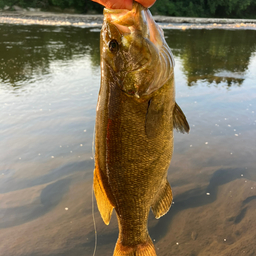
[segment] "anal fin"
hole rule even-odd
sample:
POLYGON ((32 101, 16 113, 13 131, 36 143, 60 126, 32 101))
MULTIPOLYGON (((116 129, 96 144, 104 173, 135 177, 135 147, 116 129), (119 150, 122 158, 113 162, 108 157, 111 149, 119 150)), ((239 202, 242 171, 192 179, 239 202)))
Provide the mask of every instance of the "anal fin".
POLYGON ((102 218, 105 224, 108 225, 110 221, 113 209, 114 208, 110 201, 108 196, 104 187, 104 183, 101 176, 99 169, 96 167, 94 171, 94 185, 93 183, 94 188, 94 192, 96 199, 98 208, 102 218))
POLYGON ((152 211, 154 214, 156 219, 158 219, 162 216, 166 214, 169 210, 171 206, 173 197, 172 196, 172 192, 171 187, 167 179, 165 179, 158 191, 151 206, 152 211))
POLYGON ((178 131, 182 133, 188 133, 190 129, 189 125, 187 121, 186 117, 181 109, 177 103, 175 101, 175 104, 173 112, 173 127, 178 131))

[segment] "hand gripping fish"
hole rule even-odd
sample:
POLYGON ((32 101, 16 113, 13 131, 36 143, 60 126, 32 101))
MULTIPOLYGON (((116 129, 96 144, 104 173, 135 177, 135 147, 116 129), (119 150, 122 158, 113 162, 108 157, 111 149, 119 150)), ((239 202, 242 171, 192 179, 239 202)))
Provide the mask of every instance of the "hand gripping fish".
POLYGON ((113 256, 152 256, 156 255, 154 246, 148 233, 147 224, 150 208, 157 219, 168 212, 172 202, 172 191, 167 179, 167 171, 170 163, 173 150, 173 127, 182 132, 189 132, 189 126, 182 111, 175 101, 174 82, 174 61, 172 53, 165 41, 163 32, 154 21, 149 10, 141 5, 135 2, 132 10, 116 10, 104 9, 104 21, 101 33, 101 85, 98 99, 96 119, 95 151, 94 191, 99 211, 105 224, 109 224, 113 208, 116 212, 119 226, 119 235, 113 256))

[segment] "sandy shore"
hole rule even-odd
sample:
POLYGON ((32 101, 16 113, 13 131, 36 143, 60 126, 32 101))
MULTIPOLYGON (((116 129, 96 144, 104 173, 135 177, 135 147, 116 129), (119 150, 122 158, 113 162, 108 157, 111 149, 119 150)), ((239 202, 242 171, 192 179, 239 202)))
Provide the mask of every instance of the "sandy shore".
MULTIPOLYGON (((43 12, 19 11, 14 12, 0 12, 0 23, 13 24, 36 25, 46 25, 69 26, 92 27, 102 26, 103 15, 88 15, 70 14, 66 14, 43 12)), ((230 19, 208 18, 198 18, 176 17, 158 16, 154 16, 155 20, 164 28, 181 29, 193 28, 197 29, 206 28, 210 29, 214 28, 231 29, 256 29, 256 19, 230 19)))

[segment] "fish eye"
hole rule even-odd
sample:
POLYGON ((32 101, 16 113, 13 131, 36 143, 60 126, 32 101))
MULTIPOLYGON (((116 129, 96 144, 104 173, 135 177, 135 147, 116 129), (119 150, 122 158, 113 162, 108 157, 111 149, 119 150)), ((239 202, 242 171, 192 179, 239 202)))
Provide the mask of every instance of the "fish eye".
POLYGON ((111 40, 109 43, 109 48, 111 52, 116 52, 118 49, 118 42, 114 39, 115 40, 111 40))

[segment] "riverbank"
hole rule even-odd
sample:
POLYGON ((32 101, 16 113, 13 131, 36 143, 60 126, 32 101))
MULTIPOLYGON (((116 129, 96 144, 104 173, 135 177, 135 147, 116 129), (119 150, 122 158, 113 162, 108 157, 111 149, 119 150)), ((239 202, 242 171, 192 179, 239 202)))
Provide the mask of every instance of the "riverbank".
MULTIPOLYGON (((102 25, 103 19, 103 15, 87 15, 55 13, 45 12, 24 11, 8 12, 4 11, 0 13, 0 23, 5 24, 13 24, 36 25, 43 25, 66 26, 95 27, 102 25)), ((210 29, 216 28, 225 29, 251 29, 256 30, 256 19, 230 19, 208 18, 169 17, 165 16, 154 16, 156 22, 160 24, 162 28, 181 29, 199 29, 203 28, 210 29)))

